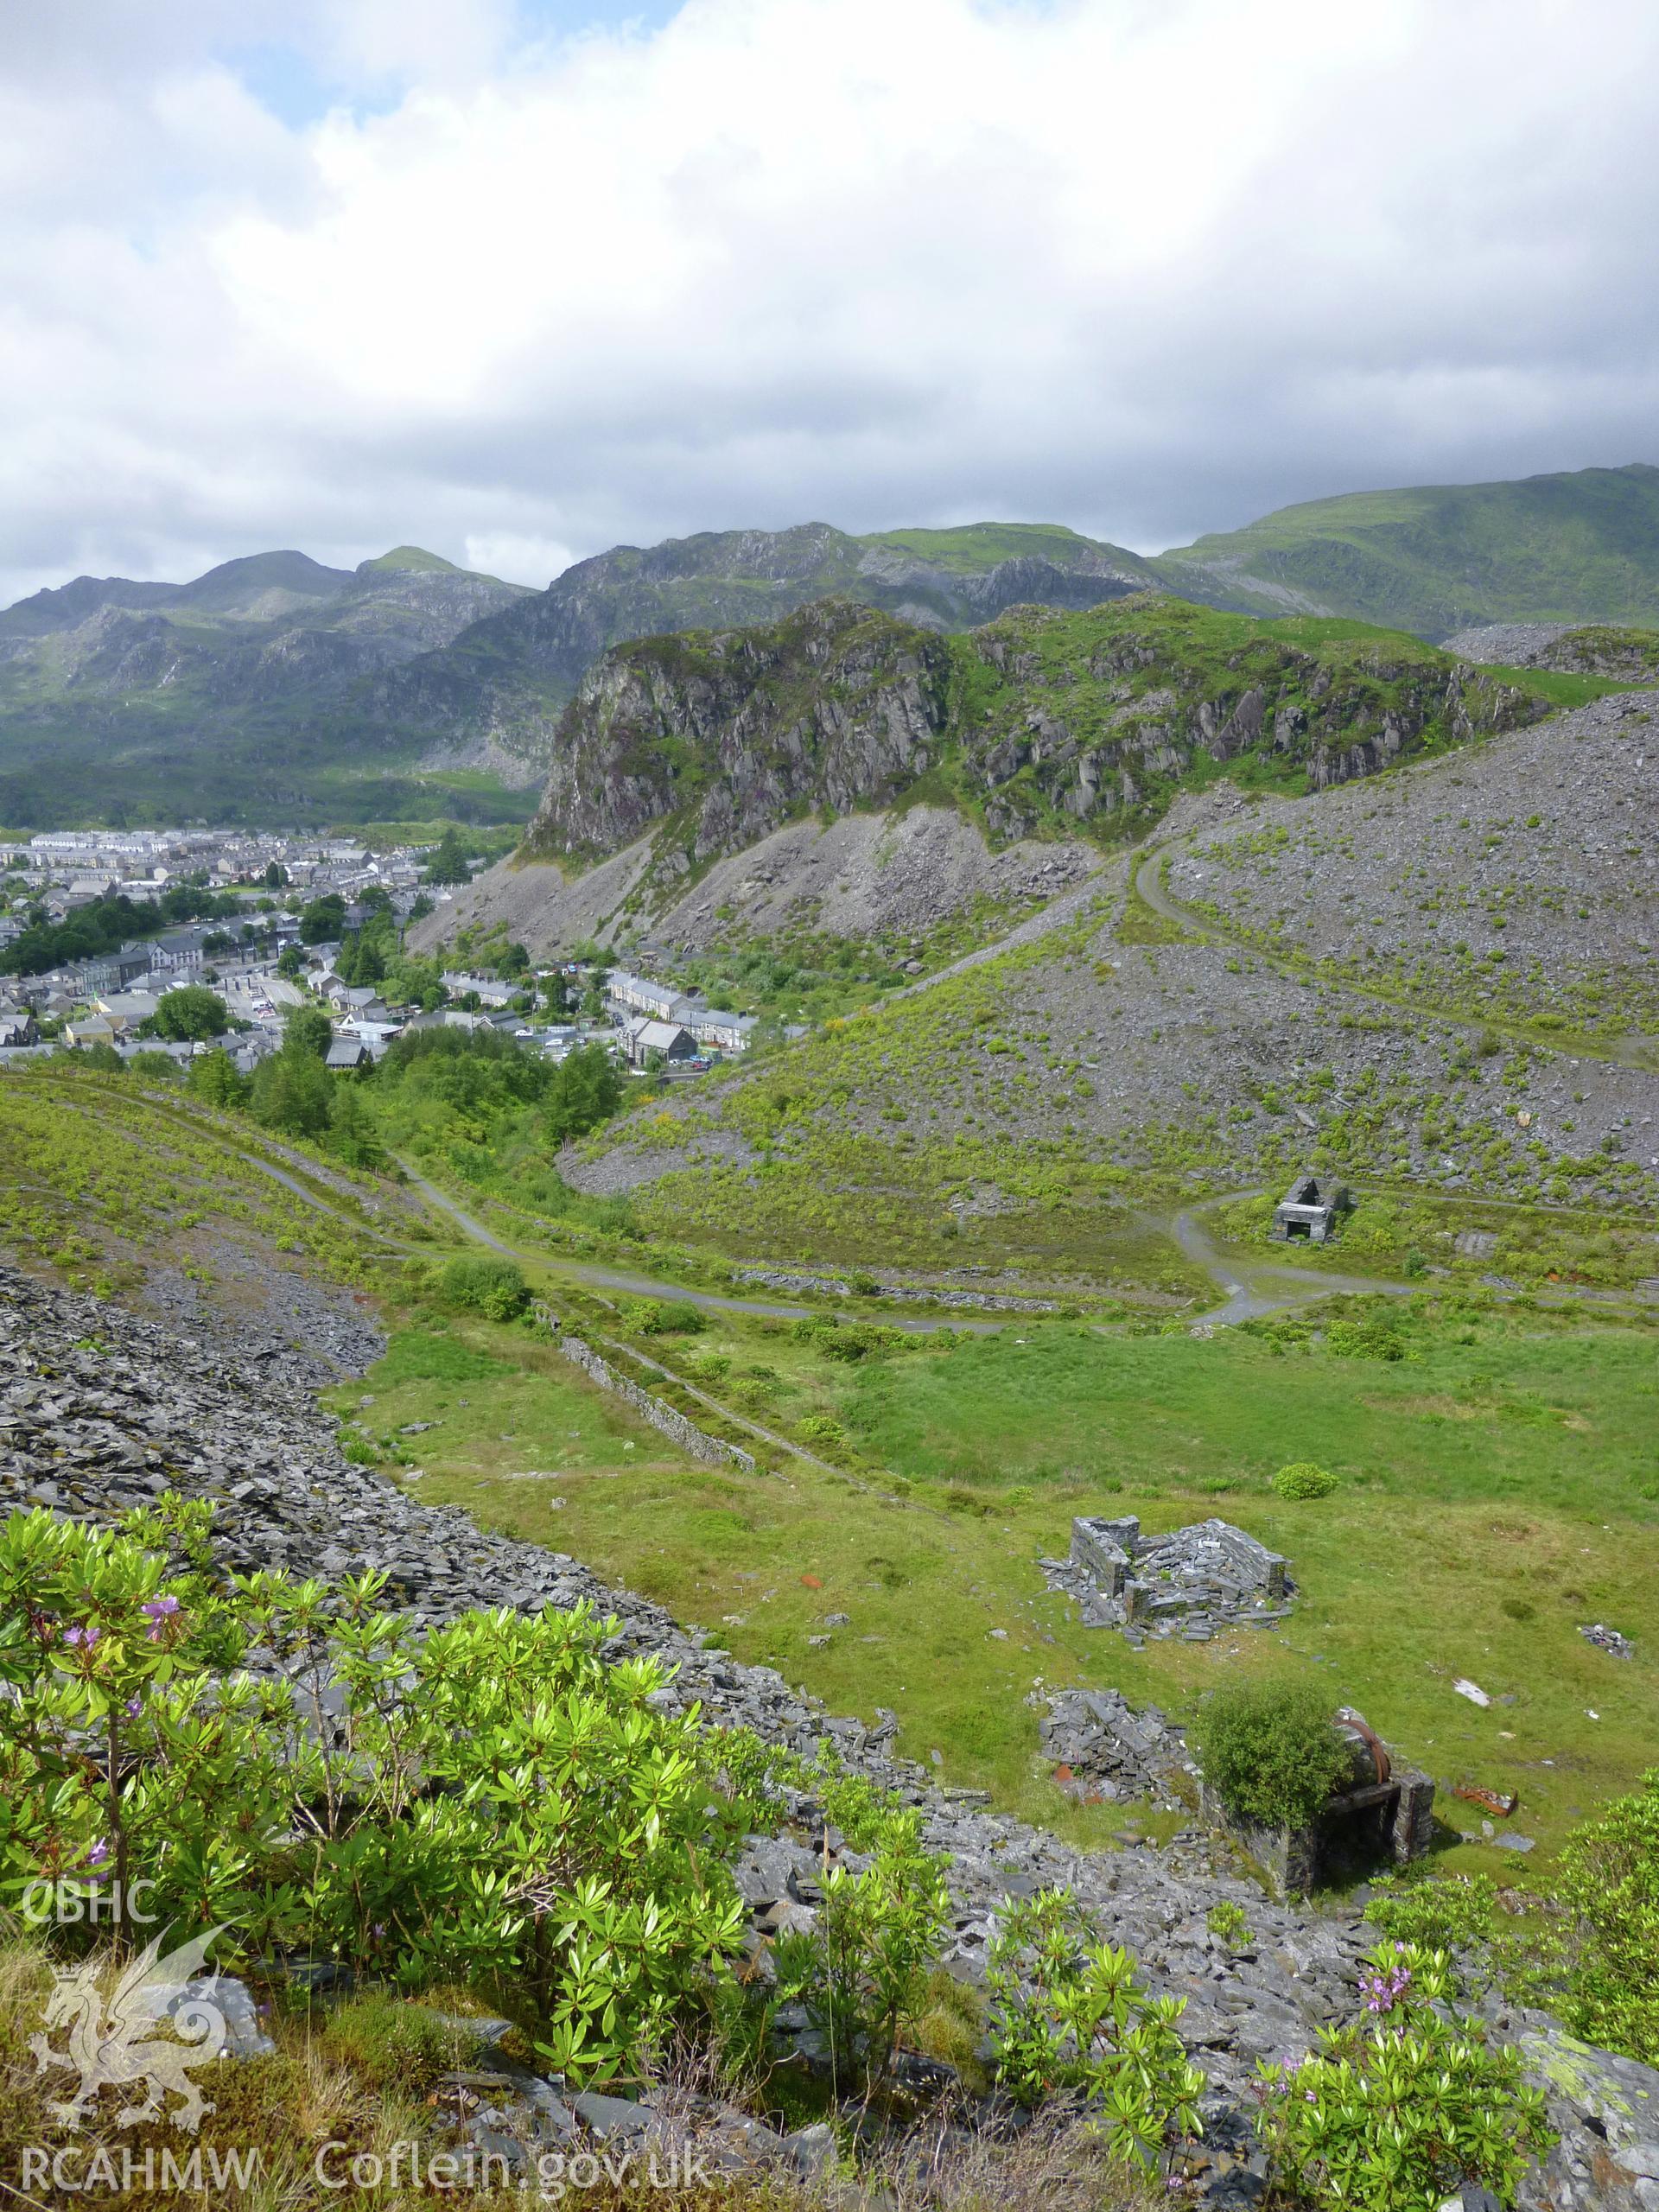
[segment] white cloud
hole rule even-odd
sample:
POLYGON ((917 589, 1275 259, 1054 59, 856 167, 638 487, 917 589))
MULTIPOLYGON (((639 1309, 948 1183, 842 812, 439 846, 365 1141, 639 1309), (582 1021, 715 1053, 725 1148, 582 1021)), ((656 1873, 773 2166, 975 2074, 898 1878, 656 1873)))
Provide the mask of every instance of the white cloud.
POLYGON ((467 536, 462 547, 461 565, 486 575, 539 588, 545 586, 570 565, 577 556, 569 546, 545 538, 507 531, 467 536))
POLYGON ((1659 305, 1643 280, 1659 195, 1652 148, 1659 17, 1633 0, 1410 0, 1360 15, 1302 0, 689 0, 668 25, 514 44, 507 0, 324 0, 279 15, 273 0, 179 0, 153 48, 128 37, 126 7, 86 0, 110 28, 106 52, 36 29, 0 86, 0 589, 110 565, 162 574, 275 542, 350 561, 402 537, 531 582, 613 540, 820 516, 855 527, 1000 514, 1052 518, 1147 546, 1330 489, 1652 458, 1659 305), (239 83, 228 43, 282 31, 337 104, 304 130, 283 125, 239 83))

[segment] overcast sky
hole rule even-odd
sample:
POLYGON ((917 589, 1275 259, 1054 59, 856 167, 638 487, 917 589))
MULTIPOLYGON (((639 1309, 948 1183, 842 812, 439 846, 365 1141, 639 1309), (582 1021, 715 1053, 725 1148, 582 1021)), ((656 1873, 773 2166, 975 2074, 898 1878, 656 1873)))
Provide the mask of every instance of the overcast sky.
POLYGON ((1396 0, 1367 10, 1300 0, 0 0, 0 601, 83 571, 181 578, 238 552, 292 545, 345 565, 402 540, 537 585, 583 554, 697 529, 825 518, 855 530, 999 517, 1056 520, 1147 550, 1330 491, 1658 460, 1659 12, 1649 0, 1396 0))

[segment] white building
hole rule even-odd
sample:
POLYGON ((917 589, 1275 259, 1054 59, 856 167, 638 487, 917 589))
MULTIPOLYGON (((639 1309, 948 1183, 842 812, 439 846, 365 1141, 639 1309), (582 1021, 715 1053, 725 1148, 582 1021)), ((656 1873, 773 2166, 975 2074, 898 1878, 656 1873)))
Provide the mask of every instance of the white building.
POLYGON ((615 970, 610 976, 607 995, 613 1005, 659 1020, 684 1021, 697 1010, 696 1002, 688 1000, 676 988, 626 970, 615 970))
POLYGON ((747 1051, 759 1017, 750 1014, 740 1014, 720 1009, 704 1007, 692 1014, 685 1023, 699 1043, 715 1047, 723 1052, 734 1053, 747 1051))

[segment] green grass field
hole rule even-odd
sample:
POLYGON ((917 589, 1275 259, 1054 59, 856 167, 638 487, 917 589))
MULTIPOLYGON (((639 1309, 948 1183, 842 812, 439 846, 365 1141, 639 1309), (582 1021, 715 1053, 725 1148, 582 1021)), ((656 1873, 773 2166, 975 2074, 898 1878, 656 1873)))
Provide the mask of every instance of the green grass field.
MULTIPOLYGON (((751 1477, 687 1464, 524 1332, 453 1323, 437 1340, 417 1321, 364 1384, 343 1387, 334 1402, 391 1441, 407 1421, 440 1423, 418 1440, 423 1499, 463 1504, 493 1525, 565 1551, 661 1602, 744 1659, 773 1664, 841 1710, 898 1712, 904 1750, 1031 1817, 1099 1840, 1122 1822, 1116 1811, 1071 1808, 1039 1764, 1034 1686, 1108 1682, 1179 1713, 1230 1675, 1272 1669, 1310 1672, 1441 1779, 1519 1791, 1514 1829, 1536 1840, 1530 1876, 1574 1821, 1659 1757, 1652 1649, 1659 1635, 1659 1382, 1652 1329, 1429 1304, 1393 1318, 1406 1356, 1391 1360, 1277 1349, 1271 1336, 1103 1333, 1079 1325, 1017 1322, 997 1337, 938 1338, 850 1364, 829 1359, 783 1322, 720 1319, 693 1338, 642 1339, 653 1356, 785 1433, 833 1418, 847 1436, 845 1478, 794 1462, 751 1477), (1110 1632, 1084 1630, 1044 1586, 1037 1558, 1065 1552, 1074 1513, 1135 1511, 1152 1530, 1220 1513, 1289 1554, 1301 1595, 1281 1630, 1133 1650, 1110 1632), (1279 1464, 1317 1458, 1341 1478, 1328 1500, 1288 1505, 1268 1487, 1279 1464), (1577 1633, 1599 1618, 1638 1638, 1637 1658, 1615 1662, 1577 1633), (1454 1679, 1473 1679, 1494 1700, 1481 1711, 1452 1692, 1454 1679)), ((1447 1863, 1514 1872, 1515 1859, 1483 1845, 1455 1847, 1447 1863)))
MULTIPOLYGON (((910 528, 868 534, 860 542, 868 546, 903 551, 947 573, 963 575, 986 573, 1005 561, 1025 557, 1048 558, 1065 567, 1098 543, 1062 525, 1010 523, 986 523, 950 528, 910 528)), ((1103 549, 1140 571, 1146 564, 1115 546, 1103 549)))

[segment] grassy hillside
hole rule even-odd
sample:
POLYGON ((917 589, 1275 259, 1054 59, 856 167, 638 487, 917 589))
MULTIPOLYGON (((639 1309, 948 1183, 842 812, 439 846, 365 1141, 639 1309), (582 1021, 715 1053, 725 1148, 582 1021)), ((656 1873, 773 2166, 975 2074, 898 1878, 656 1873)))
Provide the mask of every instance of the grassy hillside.
POLYGON ((1286 508, 1232 532, 1211 534, 1162 555, 1153 565, 1169 589, 1217 604, 1262 613, 1292 609, 1356 615, 1440 639, 1468 624, 1500 621, 1592 620, 1651 624, 1659 613, 1659 467, 1637 464, 1484 485, 1421 487, 1349 494, 1286 508))
MULTIPOLYGON (((1617 1666, 1576 1635, 1580 1619, 1616 1618, 1640 1636, 1659 1627, 1659 1581, 1649 1568, 1656 1471, 1644 1427, 1653 1329, 1512 1317, 1478 1295, 1424 1301, 1397 1325, 1398 1359, 1285 1351, 1268 1334, 1131 1333, 1033 1319, 984 1338, 923 1338, 837 1360, 786 1321, 722 1316, 692 1338, 645 1338, 650 1355, 784 1429, 833 1421, 855 1471, 881 1470, 877 1499, 798 1465, 789 1478, 673 1468, 607 1438, 503 1332, 466 1332, 496 1363, 433 1382, 420 1338, 402 1338, 367 1382, 383 1431, 424 1420, 423 1497, 464 1505, 490 1525, 562 1548, 715 1630, 741 1660, 773 1664, 845 1711, 895 1710, 912 1756, 939 1749, 949 1781, 991 1789, 998 1803, 1100 1842, 1136 1808, 1068 1808, 1036 1760, 1032 1683, 1110 1685, 1185 1716, 1205 1691, 1246 1671, 1308 1674, 1435 1771, 1525 1793, 1524 1828, 1548 1852, 1580 1812, 1628 1782, 1650 1756, 1651 1659, 1617 1666), (1135 1512, 1150 1530, 1222 1514, 1291 1556, 1304 1596, 1280 1636, 1131 1649, 1113 1635, 1087 1631, 1043 1585, 1033 1560, 1063 1551, 1071 1515, 1135 1512), (1340 1488, 1319 1505, 1285 1505, 1268 1487, 1275 1466, 1309 1457, 1338 1471, 1340 1488), (1482 1714, 1450 1693, 1464 1673, 1512 1702, 1482 1714), (1602 1716, 1592 1742, 1581 1741, 1586 1706, 1602 1716)), ((1452 1866, 1503 1868, 1504 1855, 1478 1845, 1457 1850, 1452 1866)))
MULTIPOLYGON (((785 1057, 672 1097, 600 1140, 578 1176, 632 1191, 641 1217, 752 1256, 920 1268, 998 1268, 1113 1287, 1126 1278, 1130 1229, 1206 1194, 1280 1186, 1300 1165, 1440 1194, 1447 1212, 1400 1226, 1391 1260, 1453 1261, 1453 1235, 1483 1203, 1649 1213, 1659 1192, 1650 1092, 1659 1018, 1649 785, 1634 768, 1651 727, 1641 699, 1619 697, 1366 781, 1295 798, 1215 792, 1208 823, 1152 860, 1120 861, 1084 906, 1027 943, 810 1037, 785 1057)), ((1603 1281, 1603 1263, 1569 1238, 1541 1272, 1603 1281)), ((1659 1249, 1646 1230, 1617 1279, 1659 1275, 1659 1249)), ((1502 1271, 1534 1272, 1517 1253, 1502 1271)))

